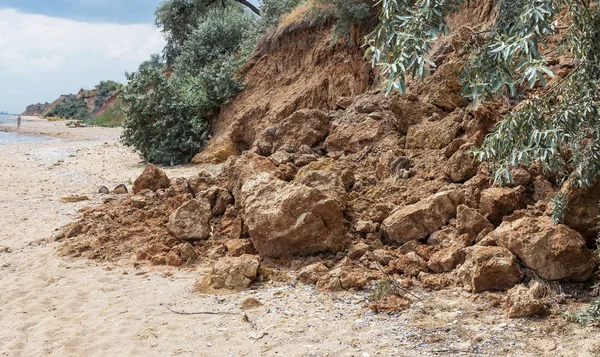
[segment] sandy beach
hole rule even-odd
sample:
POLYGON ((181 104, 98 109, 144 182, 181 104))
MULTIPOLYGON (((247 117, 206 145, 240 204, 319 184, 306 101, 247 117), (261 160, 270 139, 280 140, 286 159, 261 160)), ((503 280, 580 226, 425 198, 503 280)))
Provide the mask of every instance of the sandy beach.
MULTIPOLYGON (((592 327, 583 328, 563 320, 559 314, 540 319, 507 319, 500 308, 490 307, 493 294, 471 295, 458 288, 437 292, 415 291, 421 298, 406 312, 397 316, 377 315, 365 308, 367 292, 321 293, 310 286, 300 284, 268 283, 259 284, 246 291, 223 295, 199 294, 193 287, 209 270, 208 262, 184 268, 133 266, 130 261, 102 264, 81 258, 64 258, 55 253, 58 244, 51 239, 57 229, 76 218, 78 210, 88 205, 99 205, 103 198, 96 192, 101 184, 111 188, 122 183, 129 185, 143 171, 144 165, 139 156, 119 143, 120 128, 67 128, 64 122, 49 122, 35 118, 25 118, 20 133, 51 136, 58 140, 0 146, 0 315, 0 356, 381 356, 600 356, 600 331, 592 327), (185 312, 227 312, 231 315, 182 315, 171 312, 160 304, 185 312), (88 195, 91 201, 64 204, 59 198, 69 195, 88 195), (263 305, 247 311, 239 307, 249 297, 256 299, 263 305)), ((164 169, 170 177, 192 176, 196 170, 193 166, 164 169)), ((13 126, 3 125, 0 130, 16 131, 13 126)))

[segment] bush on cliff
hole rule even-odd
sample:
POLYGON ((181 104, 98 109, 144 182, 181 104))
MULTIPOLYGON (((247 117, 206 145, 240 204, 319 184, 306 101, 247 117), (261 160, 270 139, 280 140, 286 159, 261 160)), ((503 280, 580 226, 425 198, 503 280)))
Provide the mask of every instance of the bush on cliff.
POLYGON ((207 132, 207 123, 199 115, 202 109, 197 106, 199 101, 197 97, 178 86, 178 83, 164 76, 161 68, 150 66, 142 66, 138 72, 126 74, 129 83, 123 92, 123 99, 129 106, 126 112, 127 118, 122 138, 125 144, 134 147, 144 159, 150 162, 167 165, 173 165, 188 161, 200 148, 207 132))
POLYGON ((149 162, 172 165, 188 162, 202 148, 208 135, 210 115, 242 89, 242 83, 236 78, 236 74, 247 59, 258 38, 271 23, 290 7, 294 0, 268 0, 264 2, 265 17, 258 20, 235 1, 216 2, 210 6, 201 1, 186 2, 172 0, 163 2, 157 11, 157 24, 162 27, 168 42, 163 52, 163 59, 157 56, 142 64, 137 72, 128 74, 129 83, 124 90, 123 101, 128 108, 126 112, 125 129, 122 138, 125 144, 133 147, 149 162))
POLYGON ((77 99, 76 95, 68 95, 63 101, 59 103, 47 113, 44 115, 47 117, 57 117, 67 119, 76 119, 81 120, 85 119, 89 117, 88 109, 86 104, 83 98, 77 99))

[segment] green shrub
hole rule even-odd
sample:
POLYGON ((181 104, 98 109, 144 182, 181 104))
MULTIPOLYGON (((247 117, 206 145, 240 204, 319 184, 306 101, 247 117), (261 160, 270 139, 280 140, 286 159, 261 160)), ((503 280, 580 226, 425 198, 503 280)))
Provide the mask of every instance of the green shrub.
POLYGON ((119 100, 115 107, 107 109, 101 115, 94 116, 84 122, 88 124, 96 126, 108 127, 112 127, 121 126, 125 115, 123 109, 122 104, 119 100))
POLYGON ((583 326, 589 323, 600 321, 600 300, 596 300, 586 309, 582 311, 574 313, 564 315, 564 318, 568 321, 577 323, 583 326))
POLYGON ((88 109, 86 104, 83 98, 77 99, 75 95, 68 95, 63 101, 58 104, 44 116, 49 117, 57 117, 67 119, 77 119, 81 120, 85 119, 89 117, 88 109))
POLYGON ((347 44, 351 42, 350 34, 353 26, 360 28, 366 27, 375 17, 372 1, 366 0, 320 0, 326 7, 332 9, 332 15, 336 17, 336 22, 333 28, 334 38, 334 42, 341 37, 347 44))
POLYGON ((159 68, 148 66, 142 68, 137 72, 127 74, 128 83, 123 92, 123 101, 130 106, 126 111, 126 119, 122 136, 123 143, 134 147, 146 161, 166 165, 174 165, 187 162, 200 150, 206 138, 208 126, 207 121, 201 115, 204 109, 198 106, 202 94, 196 93, 190 93, 187 88, 178 86, 179 83, 166 77, 159 68))

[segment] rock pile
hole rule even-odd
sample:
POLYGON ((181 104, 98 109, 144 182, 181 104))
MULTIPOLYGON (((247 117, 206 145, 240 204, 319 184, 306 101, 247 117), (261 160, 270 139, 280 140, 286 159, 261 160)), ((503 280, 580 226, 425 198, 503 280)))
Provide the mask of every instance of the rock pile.
MULTIPOLYGON (((511 316, 527 316, 544 311, 540 297, 524 286, 534 275, 549 280, 586 281, 597 266, 586 240, 594 230, 594 221, 586 218, 598 210, 581 210, 581 217, 567 217, 566 225, 553 225, 548 216, 549 200, 557 187, 537 169, 514 169, 514 182, 507 187, 492 187, 486 166, 474 160, 467 151, 480 143, 495 121, 510 108, 500 105, 472 108, 459 96, 457 55, 447 55, 434 75, 409 95, 386 95, 376 90, 356 97, 339 96, 332 111, 329 99, 321 108, 298 109, 289 103, 267 122, 261 115, 266 113, 263 107, 251 107, 227 130, 213 140, 203 157, 215 165, 198 168, 198 175, 185 179, 170 180, 161 170, 150 164, 134 184, 132 195, 83 212, 81 220, 64 231, 62 253, 111 260, 133 255, 138 263, 181 265, 205 258, 215 263, 206 283, 215 288, 242 288, 261 278, 262 264, 288 267, 299 281, 327 290, 360 289, 384 275, 435 289, 459 285, 474 293, 509 290, 506 312, 511 316)), ((239 96, 249 106, 248 98, 256 98, 256 92, 239 96)), ((600 186, 593 188, 589 196, 600 197, 600 186)), ((392 304, 405 306, 404 300, 392 304)))

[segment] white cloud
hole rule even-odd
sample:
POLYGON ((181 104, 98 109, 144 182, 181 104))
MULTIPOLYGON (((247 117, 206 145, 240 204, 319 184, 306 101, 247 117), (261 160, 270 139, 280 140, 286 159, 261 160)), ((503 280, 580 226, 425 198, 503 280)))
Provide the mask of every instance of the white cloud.
POLYGON ((124 81, 123 72, 135 70, 140 63, 149 58, 151 54, 160 52, 164 45, 164 38, 158 29, 150 24, 125 25, 105 23, 88 23, 52 17, 22 13, 12 9, 0 9, 0 87, 0 110, 7 110, 7 106, 28 103, 36 101, 50 101, 63 92, 75 92, 82 87, 90 87, 102 80, 113 80, 124 81), (36 96, 27 93, 27 88, 23 88, 23 82, 36 85, 36 96), (21 88, 22 92, 16 92, 14 88, 21 88), (42 93, 51 97, 41 98, 42 93), (10 87, 11 91, 5 88, 10 87))

